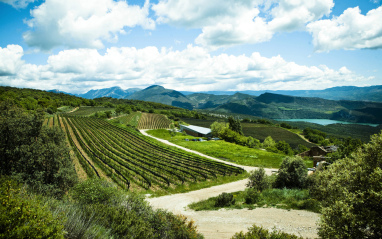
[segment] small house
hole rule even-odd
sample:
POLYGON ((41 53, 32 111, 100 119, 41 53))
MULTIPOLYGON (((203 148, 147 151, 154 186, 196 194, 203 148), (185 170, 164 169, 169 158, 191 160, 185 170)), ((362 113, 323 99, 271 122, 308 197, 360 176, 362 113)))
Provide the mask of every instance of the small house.
POLYGON ((191 125, 185 126, 187 125, 180 125, 180 131, 192 136, 199 137, 210 137, 212 136, 212 132, 211 129, 203 127, 191 125))

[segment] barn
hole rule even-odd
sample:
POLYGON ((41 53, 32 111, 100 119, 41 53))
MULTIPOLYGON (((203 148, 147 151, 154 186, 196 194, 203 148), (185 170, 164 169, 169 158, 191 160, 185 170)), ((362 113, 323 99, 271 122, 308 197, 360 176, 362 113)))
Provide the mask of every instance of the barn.
POLYGON ((189 135, 197 137, 211 137, 212 135, 211 129, 197 126, 191 125, 185 126, 187 125, 180 125, 180 131, 183 132, 187 133, 189 135))

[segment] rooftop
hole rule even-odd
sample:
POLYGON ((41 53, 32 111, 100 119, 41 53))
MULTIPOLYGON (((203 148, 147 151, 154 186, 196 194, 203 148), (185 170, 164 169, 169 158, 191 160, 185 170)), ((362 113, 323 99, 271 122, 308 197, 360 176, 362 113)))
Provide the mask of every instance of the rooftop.
POLYGON ((191 125, 186 126, 184 125, 180 125, 180 126, 191 130, 196 132, 200 132, 199 133, 207 135, 207 134, 211 133, 211 130, 212 129, 203 127, 191 125))

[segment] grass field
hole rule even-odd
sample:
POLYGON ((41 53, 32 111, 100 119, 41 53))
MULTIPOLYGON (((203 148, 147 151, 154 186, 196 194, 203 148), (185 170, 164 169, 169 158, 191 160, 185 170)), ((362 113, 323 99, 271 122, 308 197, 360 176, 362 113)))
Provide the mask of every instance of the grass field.
MULTIPOLYGON (((187 141, 184 139, 192 139, 197 137, 187 136, 177 132, 177 135, 172 137, 168 130, 151 130, 146 133, 148 133, 156 137, 168 140, 173 143, 205 154, 213 157, 221 159, 225 161, 247 166, 252 166, 270 168, 279 168, 282 161, 285 157, 285 155, 268 152, 264 150, 260 149, 256 149, 238 145, 226 142, 222 140, 216 141, 204 141, 200 142, 196 141, 187 141)), ((312 167, 312 161, 306 159, 305 163, 308 167, 312 167)))
MULTIPOLYGON (((278 127, 269 125, 250 123, 241 123, 244 135, 248 137, 249 136, 260 140, 262 143, 267 136, 271 136, 276 142, 282 140, 288 143, 293 148, 297 148, 298 144, 304 145, 309 148, 316 145, 311 143, 307 142, 297 135, 297 134, 283 128, 278 127)), ((207 120, 193 119, 181 119, 190 124, 209 128, 212 123, 216 121, 211 119, 207 120)))

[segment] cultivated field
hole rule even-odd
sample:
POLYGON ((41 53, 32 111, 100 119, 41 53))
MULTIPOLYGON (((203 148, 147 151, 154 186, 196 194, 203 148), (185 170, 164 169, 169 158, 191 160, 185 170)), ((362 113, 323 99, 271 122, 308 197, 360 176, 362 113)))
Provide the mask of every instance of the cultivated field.
POLYGON ((59 118, 61 127, 64 128, 82 166, 89 177, 104 177, 115 182, 122 188, 134 190, 145 190, 149 189, 153 190, 170 188, 189 183, 203 181, 217 178, 221 176, 230 175, 241 174, 243 169, 207 159, 193 154, 189 154, 180 150, 164 146, 150 140, 132 130, 120 128, 100 119, 81 117, 66 116, 59 118))

